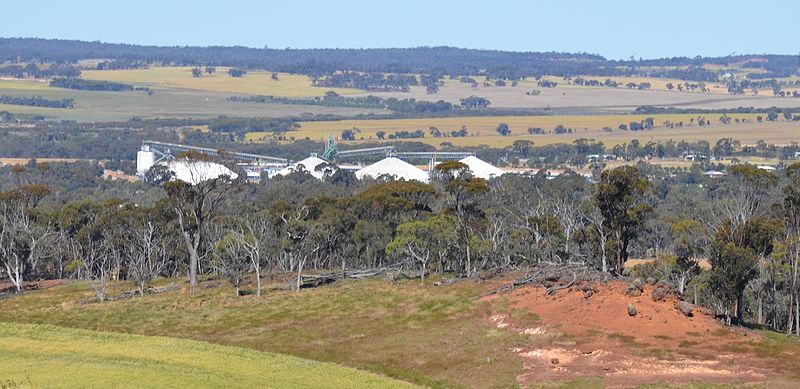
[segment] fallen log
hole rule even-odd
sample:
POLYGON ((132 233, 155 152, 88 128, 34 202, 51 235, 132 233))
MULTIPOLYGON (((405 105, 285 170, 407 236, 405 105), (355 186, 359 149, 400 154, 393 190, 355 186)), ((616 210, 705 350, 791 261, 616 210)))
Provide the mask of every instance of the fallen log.
MULTIPOLYGON (((480 295, 475 299, 480 299, 494 294, 510 292, 519 287, 531 284, 542 284, 548 280, 558 280, 565 277, 571 273, 574 279, 568 286, 560 287, 559 286, 545 287, 546 291, 550 289, 555 288, 551 293, 561 289, 567 288, 578 282, 578 274, 586 274, 590 272, 589 268, 585 265, 569 265, 547 264, 545 265, 535 265, 529 268, 524 276, 514 280, 509 284, 489 291, 480 295)), ((599 271, 597 275, 590 275, 589 278, 600 278, 599 271)), ((582 280, 587 277, 581 277, 582 280)))
POLYGON ((568 284, 559 286, 554 286, 546 289, 546 295, 550 295, 554 293, 559 290, 564 289, 570 288, 573 284, 574 285, 577 279, 577 274, 573 272, 573 279, 568 284))
POLYGON ((402 270, 391 267, 382 267, 382 268, 362 270, 350 270, 321 274, 301 274, 299 285, 300 289, 307 288, 313 288, 336 282, 345 279, 362 279, 375 277, 384 274, 391 280, 410 278, 408 279, 421 277, 421 271, 407 270, 402 270))
POLYGON ((151 286, 146 290, 148 294, 157 294, 166 292, 171 291, 179 290, 180 288, 181 287, 177 284, 173 283, 172 284, 162 287, 155 287, 151 286))

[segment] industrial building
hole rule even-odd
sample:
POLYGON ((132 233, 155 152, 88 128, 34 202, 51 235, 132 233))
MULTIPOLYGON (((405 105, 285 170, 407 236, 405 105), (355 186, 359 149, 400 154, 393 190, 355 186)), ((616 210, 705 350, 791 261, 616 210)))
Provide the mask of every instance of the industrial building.
POLYGON ((164 166, 172 172, 177 179, 193 184, 225 175, 235 178, 239 175, 221 163, 204 160, 195 160, 191 161, 180 157, 187 153, 203 154, 235 163, 244 170, 249 180, 256 181, 265 176, 269 178, 288 175, 295 172, 303 171, 320 180, 332 175, 339 169, 353 170, 357 179, 372 178, 389 178, 399 180, 414 180, 427 183, 433 170, 439 161, 454 160, 464 163, 475 177, 489 179, 503 175, 504 171, 476 157, 471 152, 401 152, 390 146, 338 151, 334 139, 330 136, 325 150, 321 156, 315 155, 293 163, 287 159, 254 154, 231 152, 199 147, 145 140, 137 154, 137 176, 141 179, 154 166, 159 165, 164 166), (337 164, 353 157, 384 155, 383 159, 368 166, 337 164), (428 166, 427 172, 408 161, 426 161, 428 166))

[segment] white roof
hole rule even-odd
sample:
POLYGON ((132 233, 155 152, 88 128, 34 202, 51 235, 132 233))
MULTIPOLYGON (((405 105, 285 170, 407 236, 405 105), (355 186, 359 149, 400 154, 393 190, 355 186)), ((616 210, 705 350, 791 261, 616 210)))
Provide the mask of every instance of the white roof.
POLYGON ((759 169, 769 171, 775 171, 776 169, 777 168, 770 166, 762 165, 757 167, 759 169))
POLYGON ((469 167, 469 169, 473 175, 473 176, 484 179, 489 179, 494 177, 498 177, 506 173, 501 169, 496 167, 474 156, 469 156, 458 161, 465 164, 469 167))
POLYGON ((389 157, 361 169, 355 172, 355 176, 359 179, 367 177, 374 178, 378 178, 382 176, 390 176, 394 179, 414 180, 426 183, 430 181, 428 173, 396 157, 389 157))
POLYGON ((316 156, 312 156, 286 167, 272 174, 271 176, 280 175, 285 176, 300 170, 306 171, 314 177, 321 180, 327 173, 332 173, 336 170, 334 167, 317 169, 321 165, 326 164, 329 162, 316 156))
POLYGON ((167 165, 168 169, 175 174, 175 178, 190 184, 195 185, 199 183, 217 178, 221 176, 226 175, 234 179, 238 178, 238 174, 232 171, 222 164, 208 161, 194 161, 182 159, 168 161, 167 165))

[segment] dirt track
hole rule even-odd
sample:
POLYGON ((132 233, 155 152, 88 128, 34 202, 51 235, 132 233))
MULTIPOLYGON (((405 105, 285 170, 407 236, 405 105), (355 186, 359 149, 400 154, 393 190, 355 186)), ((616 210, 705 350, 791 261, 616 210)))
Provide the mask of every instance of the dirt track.
POLYGON ((761 339, 757 332, 731 329, 723 326, 712 317, 695 307, 692 317, 686 317, 675 307, 676 299, 672 296, 661 302, 654 302, 651 297, 652 287, 647 286, 641 296, 635 297, 624 294, 625 283, 617 282, 599 286, 596 293, 587 299, 580 290, 563 290, 552 296, 545 296, 544 289, 537 287, 524 287, 505 295, 512 308, 530 311, 539 316, 538 326, 530 328, 518 327, 506 314, 495 314, 489 320, 499 328, 533 335, 530 346, 512 350, 524 359, 525 372, 516 379, 520 385, 576 379, 580 377, 604 377, 607 387, 625 387, 657 382, 680 384, 693 382, 722 383, 748 383, 763 382, 776 374, 766 368, 767 364, 742 351, 750 340, 761 339), (639 313, 633 317, 628 315, 627 306, 631 302, 639 313))

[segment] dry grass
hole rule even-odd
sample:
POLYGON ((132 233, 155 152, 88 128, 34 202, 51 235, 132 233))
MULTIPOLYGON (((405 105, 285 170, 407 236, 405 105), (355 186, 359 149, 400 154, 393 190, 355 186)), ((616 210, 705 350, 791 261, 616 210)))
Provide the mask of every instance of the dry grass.
POLYGON ((312 86, 308 76, 279 73, 277 81, 271 79, 271 72, 261 71, 249 71, 245 77, 235 78, 228 76, 227 71, 231 68, 225 67, 218 67, 215 74, 208 75, 198 78, 192 77, 191 67, 154 67, 147 69, 116 70, 104 71, 83 71, 83 78, 130 83, 137 85, 145 85, 155 88, 199 90, 213 92, 221 92, 233 94, 268 95, 290 97, 303 97, 320 96, 331 89, 340 94, 349 94, 361 92, 357 90, 338 88, 320 88, 312 86))
MULTIPOLYGON (((506 387, 514 384, 516 375, 522 371, 522 361, 508 350, 526 343, 530 337, 499 330, 486 320, 496 306, 474 301, 474 297, 483 291, 483 286, 468 281, 445 287, 419 286, 419 280, 391 283, 379 279, 339 283, 322 288, 295 293, 285 290, 286 283, 268 283, 266 296, 260 299, 253 295, 234 298, 232 288, 222 281, 208 281, 201 291, 194 296, 178 291, 112 302, 81 304, 93 294, 86 283, 70 284, 0 300, 0 322, 46 323, 65 327, 148 335, 172 336, 293 355, 312 360, 333 362, 432 387, 506 387)), ((128 284, 118 284, 115 293, 133 288, 128 284)), ((161 280, 160 284, 175 282, 184 284, 184 280, 161 280)))
MULTIPOLYGON (((728 137, 739 140, 745 144, 754 144, 760 139, 772 144, 787 144, 800 138, 800 124, 789 122, 772 122, 756 123, 754 114, 734 114, 731 118, 747 118, 752 123, 723 125, 717 122, 719 115, 702 115, 714 124, 701 127, 696 125, 679 128, 657 127, 653 130, 632 132, 617 130, 618 125, 653 117, 658 127, 666 120, 688 122, 699 115, 576 115, 439 118, 302 122, 299 130, 291 133, 296 139, 322 140, 330 133, 338 136, 345 129, 358 128, 361 132, 356 136, 361 139, 355 142, 378 142, 376 133, 383 130, 387 135, 402 130, 411 131, 422 130, 427 133, 429 127, 437 127, 440 131, 449 132, 466 124, 471 136, 461 138, 451 137, 433 138, 426 134, 425 138, 411 140, 437 146, 446 141, 458 146, 472 146, 485 145, 493 147, 502 147, 510 145, 516 140, 525 139, 540 145, 559 143, 570 143, 579 138, 595 139, 609 146, 626 143, 636 138, 643 143, 651 140, 655 141, 680 140, 690 141, 707 140, 713 144, 719 139, 728 137), (540 127, 550 132, 559 123, 574 130, 571 134, 527 135, 528 127, 540 127), (496 133, 497 124, 507 122, 513 133, 509 136, 503 137, 496 133), (604 132, 602 127, 612 127, 612 132, 604 132)), ((250 133, 247 139, 256 141, 264 137, 265 133, 250 133)))

